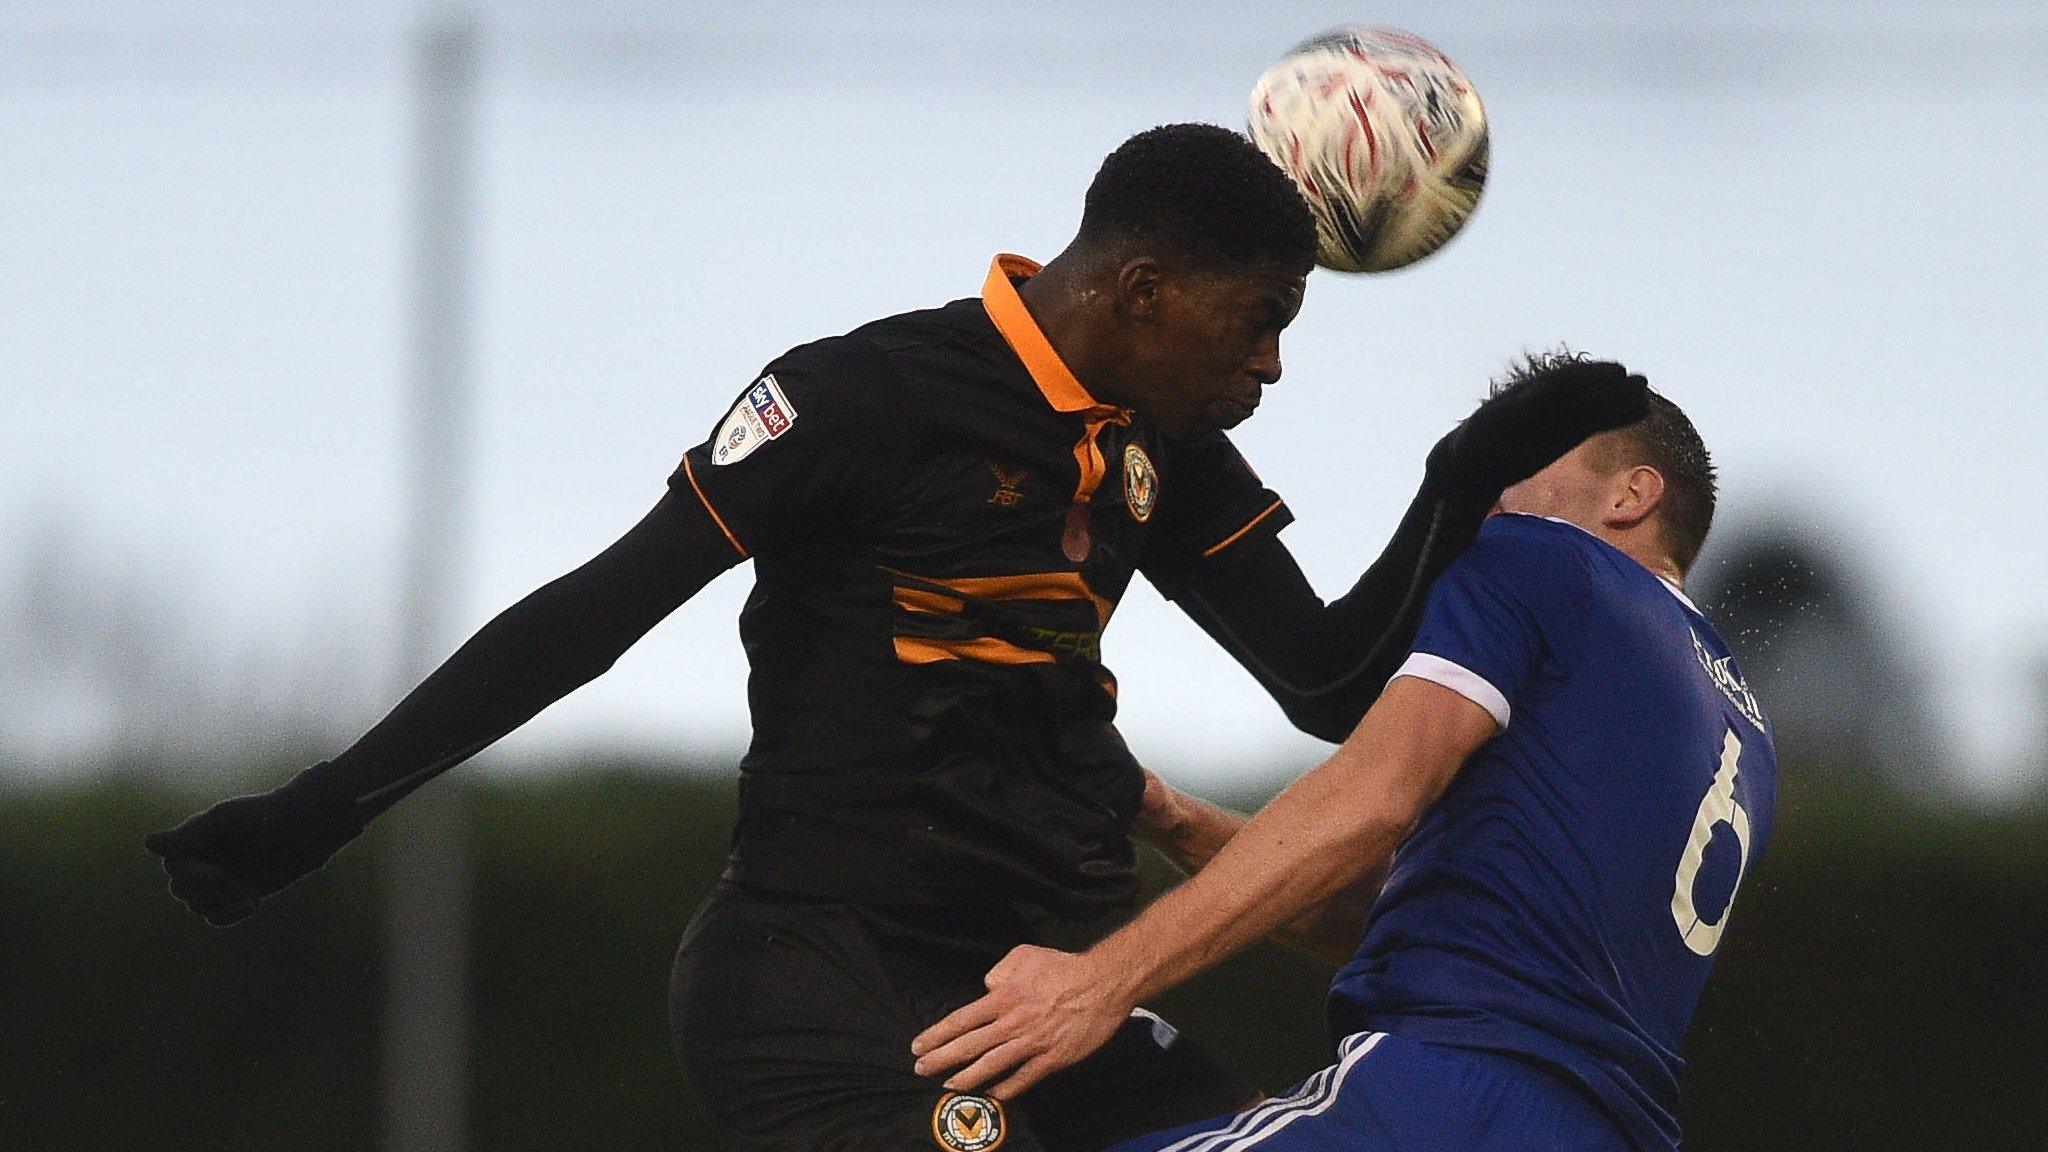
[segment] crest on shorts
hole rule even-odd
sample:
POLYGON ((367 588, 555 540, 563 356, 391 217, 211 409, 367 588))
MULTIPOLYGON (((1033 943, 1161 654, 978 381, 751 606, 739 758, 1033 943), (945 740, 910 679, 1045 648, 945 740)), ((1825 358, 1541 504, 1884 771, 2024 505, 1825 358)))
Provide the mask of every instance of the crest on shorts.
POLYGON ((1123 480, 1127 504, 1134 519, 1140 523, 1148 521, 1155 507, 1159 486, 1159 478, 1153 463, 1140 445, 1132 443, 1125 447, 1123 462, 1123 480))
POLYGON ((1007 1134, 1006 1122, 1001 1103, 989 1097, 963 1093, 948 1093, 940 1098, 934 1110, 932 1123, 933 1135, 939 1146, 952 1152, 992 1152, 1002 1144, 1007 1134))

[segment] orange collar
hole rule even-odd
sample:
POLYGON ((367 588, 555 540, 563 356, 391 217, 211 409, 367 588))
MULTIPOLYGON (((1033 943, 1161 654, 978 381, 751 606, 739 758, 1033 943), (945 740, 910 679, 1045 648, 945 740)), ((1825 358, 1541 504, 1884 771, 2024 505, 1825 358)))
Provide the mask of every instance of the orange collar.
POLYGON ((1053 410, 1063 413, 1084 412, 1103 414, 1121 409, 1095 399, 1065 365, 1030 314, 1010 278, 1027 278, 1042 270, 1040 265, 1022 256, 1001 253, 993 259, 983 292, 983 305, 993 323, 1022 362, 1053 410))

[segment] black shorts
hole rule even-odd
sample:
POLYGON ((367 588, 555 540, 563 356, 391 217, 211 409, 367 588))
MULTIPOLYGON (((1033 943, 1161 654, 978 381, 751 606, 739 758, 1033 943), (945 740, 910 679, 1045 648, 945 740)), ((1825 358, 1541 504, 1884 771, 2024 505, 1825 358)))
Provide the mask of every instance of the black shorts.
POLYGON ((911 1039, 928 1025, 983 993, 982 976, 1002 953, 960 953, 898 939, 852 906, 772 895, 727 884, 712 895, 686 931, 673 968, 670 993, 672 1038, 683 1069, 736 1148, 749 1152, 976 1152, 1091 1152, 1137 1134, 1245 1107, 1258 1093, 1157 1017, 1141 1011, 1091 1058, 1050 1077, 1006 1107, 993 1109, 979 1097, 957 1096, 912 1070, 911 1039))

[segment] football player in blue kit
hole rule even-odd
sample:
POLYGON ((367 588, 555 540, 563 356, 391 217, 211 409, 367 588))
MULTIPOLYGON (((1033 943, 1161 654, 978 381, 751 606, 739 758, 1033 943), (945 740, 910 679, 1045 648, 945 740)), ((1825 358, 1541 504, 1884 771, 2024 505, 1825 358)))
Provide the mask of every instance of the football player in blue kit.
POLYGON ((1766 723, 1721 637, 1682 590, 1713 516, 1715 475, 1704 443, 1676 405, 1655 396, 1645 420, 1592 438, 1504 495, 1476 544, 1435 584, 1410 656, 1346 743, 1249 821, 1151 781, 1145 820, 1154 840, 1194 875, 1116 933, 1080 955, 1022 946, 987 975, 988 993, 919 1036, 920 1073, 954 1072, 948 1087, 1006 1097, 1071 1063, 1109 1036, 1135 1006, 1272 932, 1349 954, 1327 1001, 1339 1060, 1288 1092, 1245 1111, 1120 1144, 1117 1152, 1275 1152, 1305 1149, 1616 1152, 1678 1148, 1679 1047, 1704 986, 1740 883, 1771 834, 1776 763, 1766 723))

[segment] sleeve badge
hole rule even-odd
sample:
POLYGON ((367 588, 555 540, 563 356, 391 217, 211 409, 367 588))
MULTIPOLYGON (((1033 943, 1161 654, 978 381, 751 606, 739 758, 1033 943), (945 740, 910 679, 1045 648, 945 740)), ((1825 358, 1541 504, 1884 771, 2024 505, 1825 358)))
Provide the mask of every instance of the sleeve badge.
POLYGON ((729 465, 743 459, 764 444, 787 433, 797 417, 797 413, 773 375, 769 374, 756 381, 742 396, 715 433, 711 454, 713 465, 729 465))

